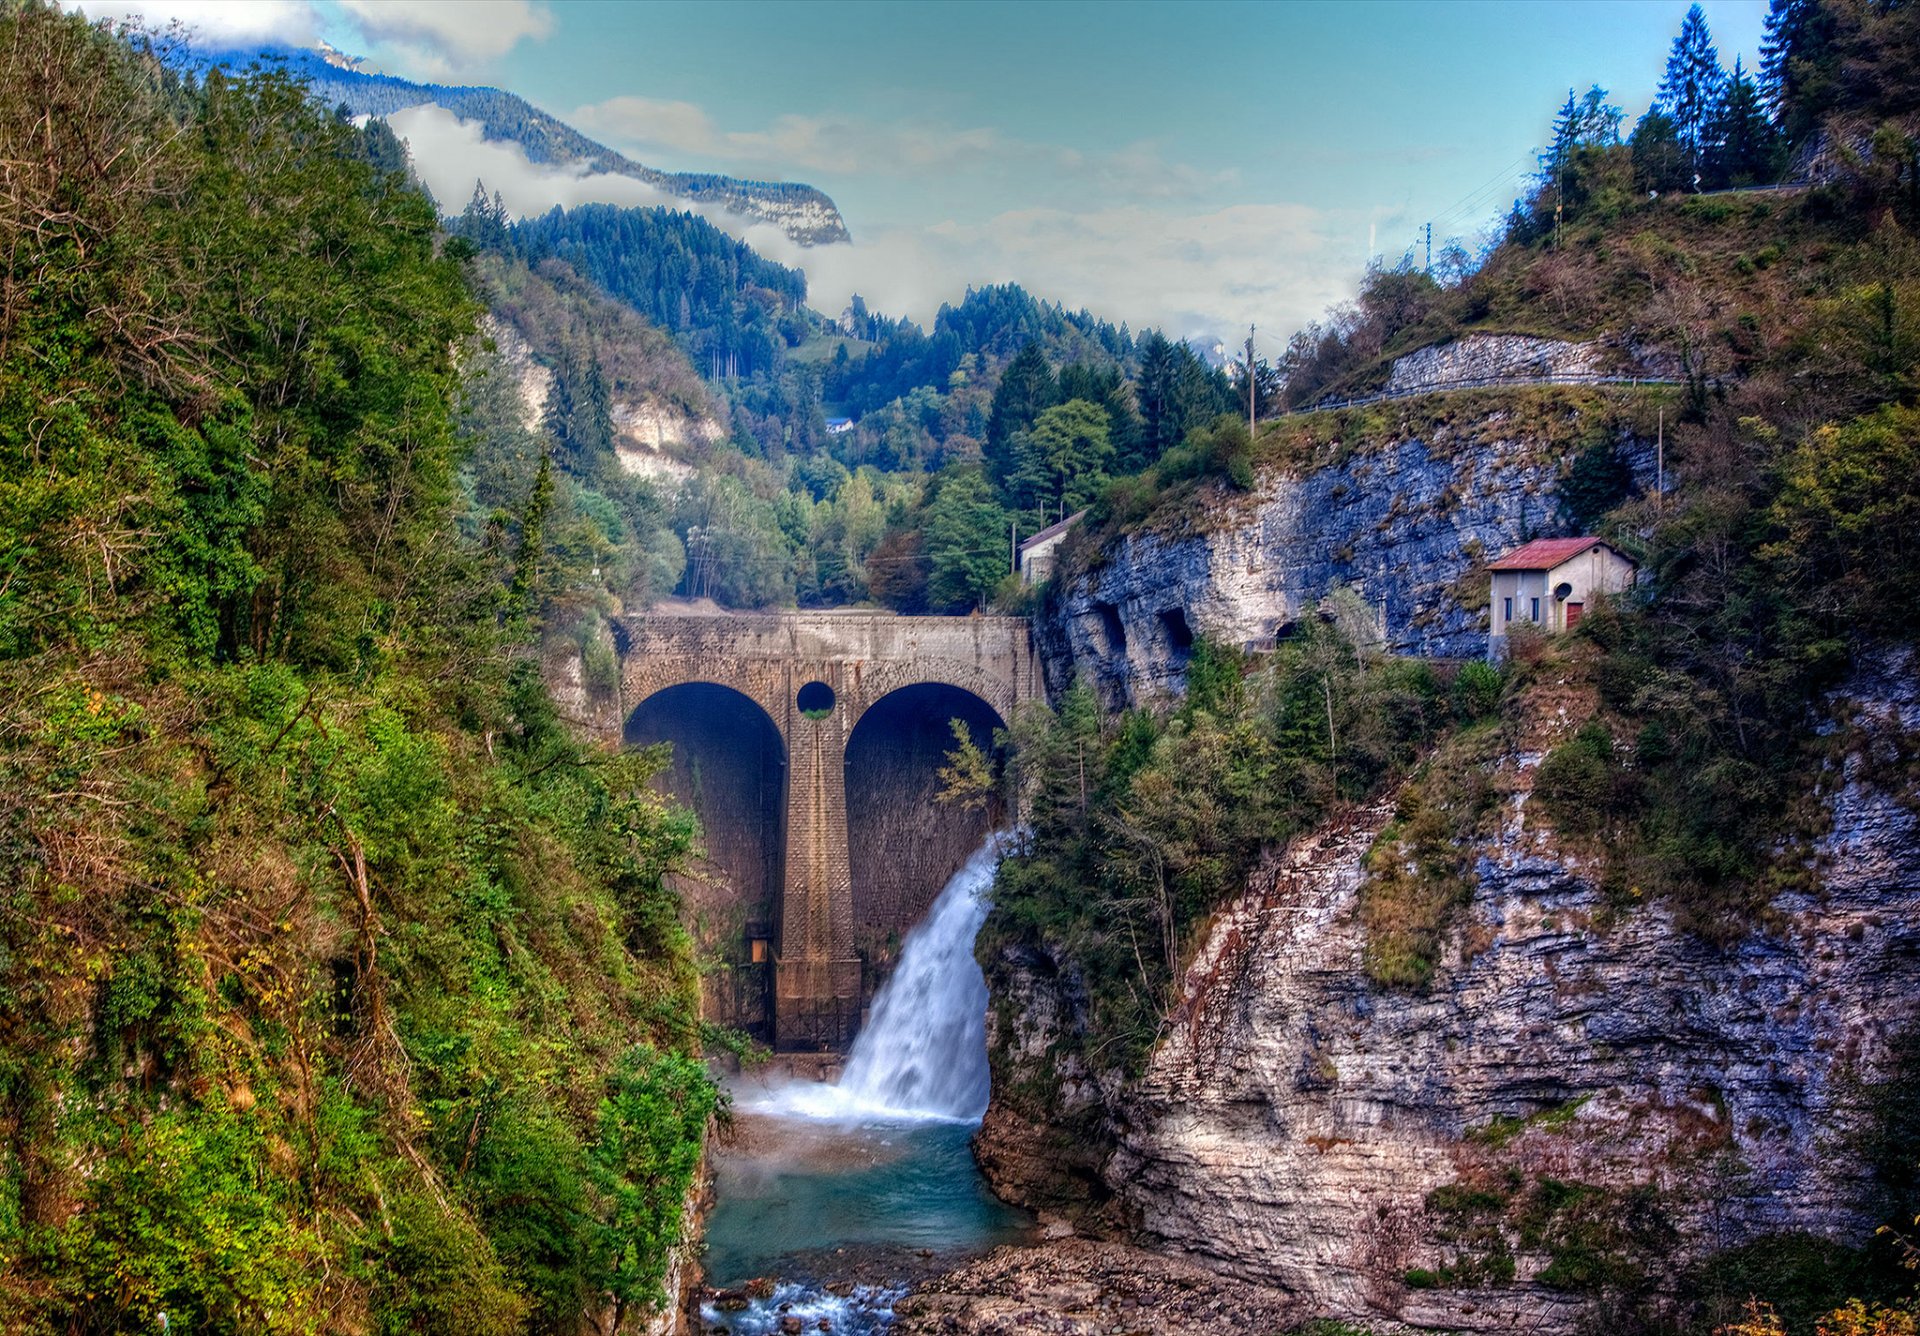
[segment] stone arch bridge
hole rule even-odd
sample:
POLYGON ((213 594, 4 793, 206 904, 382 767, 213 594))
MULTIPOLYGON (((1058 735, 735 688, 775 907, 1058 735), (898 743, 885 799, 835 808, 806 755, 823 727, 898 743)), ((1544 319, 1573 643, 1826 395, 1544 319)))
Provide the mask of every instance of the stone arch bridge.
POLYGON ((673 742, 676 764, 667 784, 701 815, 712 864, 691 896, 704 946, 724 962, 707 990, 709 1014, 762 1034, 782 1048, 841 1048, 850 1040, 867 997, 901 937, 984 834, 993 814, 966 814, 931 802, 938 760, 951 745, 950 720, 963 718, 981 740, 1044 691, 1028 622, 1015 616, 912 617, 864 612, 808 611, 707 615, 656 612, 615 619, 622 739, 625 743, 673 742))

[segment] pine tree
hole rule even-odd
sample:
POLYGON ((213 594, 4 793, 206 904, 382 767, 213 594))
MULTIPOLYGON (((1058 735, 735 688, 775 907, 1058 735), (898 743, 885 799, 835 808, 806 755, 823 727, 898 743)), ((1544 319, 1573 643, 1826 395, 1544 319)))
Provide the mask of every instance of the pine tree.
POLYGON ((1542 170, 1550 177, 1555 177, 1565 170, 1579 141, 1582 121, 1580 105, 1574 90, 1570 88, 1566 102, 1556 115, 1553 126, 1551 144, 1541 159, 1542 170))
POLYGON ((1743 186, 1772 181, 1778 176, 1783 156, 1781 135, 1768 118, 1759 91, 1738 60, 1713 124, 1707 175, 1713 186, 1743 186))
POLYGON ((992 479, 998 486, 1005 487, 1017 465, 1011 445, 1013 435, 1030 428, 1042 412, 1057 402, 1057 389, 1053 373, 1038 342, 1030 341, 1023 346, 1007 365, 993 397, 984 456, 992 479))
POLYGON ((1692 172, 1700 173, 1710 146, 1710 133, 1722 96, 1726 80, 1701 7, 1696 3, 1689 9, 1668 61, 1657 103, 1673 123, 1679 142, 1686 151, 1692 172))
POLYGON ((597 356, 592 349, 570 344, 563 349, 546 406, 545 427, 572 459, 571 470, 587 476, 613 449, 610 391, 597 356))
POLYGON ((1832 103, 1840 74, 1839 19, 1829 0, 1771 0, 1761 49, 1762 63, 1759 85, 1776 124, 1789 142, 1798 143, 1817 124, 1820 114, 1832 103))

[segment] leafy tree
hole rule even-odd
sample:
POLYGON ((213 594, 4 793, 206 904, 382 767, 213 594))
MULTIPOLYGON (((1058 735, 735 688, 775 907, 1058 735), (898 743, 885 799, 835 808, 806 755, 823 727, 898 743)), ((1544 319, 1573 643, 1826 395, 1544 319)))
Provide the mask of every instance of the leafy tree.
POLYGON ((1638 122, 1630 142, 1630 148, 1635 187, 1640 191, 1665 193, 1685 188, 1690 178, 1688 150, 1681 140, 1673 119, 1655 105, 1638 122))
POLYGON ((0 1288, 7 1324, 31 1331, 158 1330, 305 1333, 343 1314, 368 1333, 570 1331, 606 1276, 641 1278, 678 1230, 680 1196, 651 1170, 698 1153, 697 981, 665 871, 687 855, 693 830, 647 787, 659 757, 586 756, 561 725, 508 604, 533 601, 553 566, 642 511, 645 498, 538 466, 539 442, 475 345, 476 302, 457 246, 441 246, 431 204, 380 160, 389 151, 274 73, 176 80, 152 49, 46 5, 0 9, 0 356, 0 728, 0 1288), (615 1155, 581 1102, 636 1039, 676 1054, 687 1098, 644 1107, 617 1139, 658 1153, 615 1155), (607 1201, 637 1202, 630 1267, 596 1268, 588 1245, 588 1179, 607 1201))
POLYGON ((960 611, 982 604, 1009 572, 1010 515, 997 502, 991 488, 977 468, 961 468, 939 476, 924 515, 923 529, 928 571, 926 598, 935 611, 960 611))
POLYGON ((1012 441, 1015 434, 1029 430, 1043 411, 1058 401, 1054 375, 1038 342, 1029 342, 1023 346, 1004 370, 993 397, 985 448, 985 459, 995 484, 1005 488, 1017 466, 1012 441))
POLYGON ((1604 438, 1591 442, 1574 456, 1559 490, 1560 505, 1573 528, 1583 534, 1592 533, 1598 521, 1632 494, 1633 480, 1630 465, 1614 441, 1604 438))
POLYGON ((1099 406, 1078 398, 1042 411, 1031 430, 1016 439, 1017 467, 1011 484, 1017 503, 1055 519, 1089 504, 1104 486, 1113 455, 1106 414, 1099 406))

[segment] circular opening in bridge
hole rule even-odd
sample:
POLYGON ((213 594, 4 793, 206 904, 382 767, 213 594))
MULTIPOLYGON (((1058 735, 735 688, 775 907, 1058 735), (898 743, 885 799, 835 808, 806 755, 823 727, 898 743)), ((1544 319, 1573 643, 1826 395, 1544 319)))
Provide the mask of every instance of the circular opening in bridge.
POLYGON ((797 707, 805 717, 816 720, 825 718, 831 713, 835 702, 835 693, 827 684, 814 680, 801 687, 796 698, 797 707))

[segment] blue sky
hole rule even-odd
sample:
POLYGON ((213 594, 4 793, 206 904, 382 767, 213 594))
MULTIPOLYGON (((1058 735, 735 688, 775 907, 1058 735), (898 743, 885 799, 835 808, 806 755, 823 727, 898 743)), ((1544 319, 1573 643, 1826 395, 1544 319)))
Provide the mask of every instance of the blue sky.
MULTIPOLYGON (((145 0, 148 15, 178 15, 217 34, 330 41, 404 77, 501 85, 652 166, 812 182, 837 200, 856 245, 808 255, 763 235, 748 238, 809 270, 816 305, 834 309, 857 289, 876 307, 925 318, 968 284, 1010 280, 1113 319, 1226 338, 1256 320, 1266 349, 1352 290, 1370 254, 1396 260, 1433 220, 1436 242, 1473 239, 1509 206, 1566 90, 1598 82, 1634 117, 1650 102, 1686 5, 1662 0, 1159 4, 1131 3, 574 3, 551 0, 145 0)), ((1724 63, 1756 61, 1765 0, 1714 0, 1703 4, 1724 63)), ((86 0, 95 13, 141 8, 130 0, 86 0)), ((417 150, 456 153, 421 127, 417 150)))

